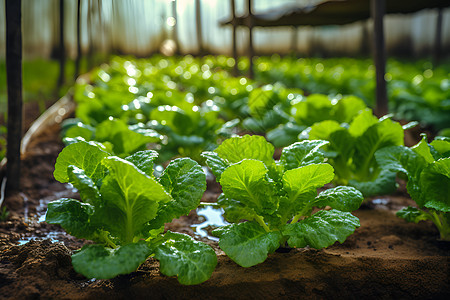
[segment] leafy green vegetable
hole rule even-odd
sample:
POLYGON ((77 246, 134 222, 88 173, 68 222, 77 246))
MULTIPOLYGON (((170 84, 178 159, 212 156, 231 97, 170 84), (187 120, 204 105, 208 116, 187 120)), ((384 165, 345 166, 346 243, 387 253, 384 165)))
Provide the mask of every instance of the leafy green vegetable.
POLYGON ((221 184, 223 193, 217 201, 224 210, 226 219, 233 224, 217 229, 212 233, 220 238, 219 245, 228 256, 241 266, 248 267, 263 262, 268 255, 287 242, 292 247, 304 247, 308 245, 320 249, 331 245, 337 241, 343 242, 359 225, 359 220, 349 212, 359 207, 363 199, 362 194, 352 187, 339 187, 324 191, 317 195, 317 189, 332 180, 334 176, 333 167, 325 163, 320 148, 326 145, 326 141, 307 141, 299 142, 284 148, 279 161, 273 159, 274 147, 260 136, 246 136, 227 139, 213 152, 203 153, 207 163, 221 184), (331 211, 321 210, 313 214, 313 207, 319 208, 332 207, 331 211), (242 219, 247 222, 239 223, 242 219))
POLYGON ((67 145, 60 154, 55 167, 55 177, 62 182, 68 182, 78 189, 82 202, 72 199, 60 199, 49 204, 46 219, 48 223, 61 225, 69 233, 80 238, 91 239, 98 244, 85 246, 72 256, 72 262, 76 271, 90 278, 112 278, 120 274, 127 274, 137 269, 151 254, 161 261, 161 272, 169 276, 177 275, 181 284, 198 284, 208 279, 215 267, 217 260, 215 253, 210 247, 194 240, 188 236, 169 232, 163 235, 164 223, 187 214, 198 206, 201 197, 206 188, 205 174, 200 166, 194 161, 188 158, 179 158, 170 163, 158 179, 153 174, 153 162, 157 156, 157 152, 150 150, 138 152, 124 159, 114 156, 110 156, 95 144, 82 141, 67 145))
POLYGON ((329 141, 329 144, 324 147, 324 152, 330 164, 334 166, 336 172, 335 177, 335 182, 356 187, 366 196, 384 193, 389 193, 395 190, 395 173, 386 170, 382 172, 378 166, 374 155, 376 151, 382 148, 390 146, 403 145, 404 130, 400 124, 385 117, 377 119, 369 108, 360 112, 347 127, 333 120, 328 120, 321 122, 315 124, 302 134, 303 137, 309 136, 312 140, 320 139, 329 141))
POLYGON ((389 147, 378 150, 375 155, 378 163, 383 169, 406 175, 408 180, 407 185, 407 190, 411 197, 417 204, 417 208, 410 207, 400 210, 396 215, 410 222, 418 222, 424 220, 432 220, 440 232, 440 239, 450 241, 450 151, 450 140, 444 138, 435 140, 428 145, 425 134, 422 139, 416 146, 409 148, 403 146, 389 147))

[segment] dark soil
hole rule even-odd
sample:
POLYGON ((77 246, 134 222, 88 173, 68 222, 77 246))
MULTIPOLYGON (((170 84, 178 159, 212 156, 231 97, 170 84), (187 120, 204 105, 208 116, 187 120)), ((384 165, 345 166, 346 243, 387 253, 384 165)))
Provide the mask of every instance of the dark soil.
MULTIPOLYGON (((8 196, 5 201, 11 213, 9 219, 0 223, 0 299, 141 299, 298 299, 302 298, 313 299, 324 298, 359 299, 363 298, 378 299, 450 299, 450 243, 438 241, 439 235, 433 224, 426 222, 415 224, 407 223, 395 216, 395 210, 414 203, 401 192, 394 196, 374 198, 354 214, 361 219, 361 227, 342 244, 337 244, 325 250, 295 249, 273 253, 263 264, 248 268, 242 268, 226 257, 215 242, 202 238, 218 253, 218 265, 211 278, 202 284, 195 286, 181 286, 175 277, 167 277, 160 274, 158 261, 150 258, 134 273, 109 280, 89 280, 78 274, 72 269, 70 255, 87 242, 67 235, 58 227, 38 221, 44 212, 47 201, 63 197, 78 197, 71 188, 55 181, 52 174, 56 157, 63 146, 59 138, 59 127, 55 124, 31 143, 23 162, 21 191, 8 196)), ((195 235, 190 225, 200 222, 194 210, 189 214, 167 225, 166 229, 195 235)), ((221 190, 210 180, 203 201, 213 202, 221 190)))

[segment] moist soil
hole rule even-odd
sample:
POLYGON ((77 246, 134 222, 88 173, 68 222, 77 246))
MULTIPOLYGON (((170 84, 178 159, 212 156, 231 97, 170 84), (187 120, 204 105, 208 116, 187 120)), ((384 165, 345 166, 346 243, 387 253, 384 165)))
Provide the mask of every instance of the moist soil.
MULTIPOLYGON (((194 286, 181 286, 175 277, 168 277, 159 273, 159 262, 150 257, 136 272, 109 280, 90 280, 76 273, 71 266, 71 253, 89 241, 79 240, 64 233, 60 227, 41 222, 47 202, 62 197, 77 198, 77 194, 68 186, 55 181, 52 174, 57 155, 63 147, 59 135, 59 125, 55 124, 33 139, 22 162, 22 191, 8 195, 5 201, 11 214, 6 221, 0 221, 0 299, 151 299, 317 299, 330 298, 359 299, 363 297, 373 299, 450 299, 450 243, 439 241, 439 235, 433 224, 426 222, 417 224, 407 223, 395 216, 396 210, 415 203, 402 191, 392 196, 373 198, 353 213, 360 218, 361 226, 342 244, 337 243, 327 249, 317 250, 308 248, 294 249, 281 249, 270 255, 266 261, 254 267, 244 268, 231 261, 219 248, 216 242, 196 236, 190 225, 201 222, 195 211, 167 225, 166 229, 186 233, 211 245, 218 255, 218 265, 211 278, 202 284, 194 286)), ((214 202, 221 189, 209 178, 208 189, 201 201, 214 202)))

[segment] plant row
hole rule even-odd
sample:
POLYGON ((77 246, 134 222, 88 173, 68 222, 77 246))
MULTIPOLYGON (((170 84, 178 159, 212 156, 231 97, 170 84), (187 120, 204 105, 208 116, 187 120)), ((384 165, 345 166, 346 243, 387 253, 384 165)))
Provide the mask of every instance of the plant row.
POLYGON ((183 60, 165 59, 133 60, 117 58, 91 75, 92 82, 78 85, 74 96, 78 104, 76 119, 67 121, 63 128, 66 146, 58 157, 55 167, 55 178, 61 182, 69 182, 79 191, 81 200, 61 199, 49 204, 46 221, 63 226, 71 235, 95 241, 73 255, 72 260, 75 270, 90 278, 109 278, 134 271, 150 256, 159 259, 162 273, 171 276, 176 275, 182 284, 198 284, 211 276, 217 262, 215 252, 208 246, 182 234, 164 231, 164 225, 198 207, 207 183, 201 165, 207 164, 224 191, 218 200, 230 225, 215 230, 221 249, 240 266, 248 267, 262 262, 279 247, 311 247, 320 249, 345 240, 359 225, 359 220, 350 213, 359 208, 364 196, 389 193, 396 190, 396 174, 408 180, 408 191, 418 206, 403 209, 397 214, 408 221, 432 220, 436 225, 443 240, 450 240, 450 205, 448 188, 450 184, 450 140, 442 136, 428 144, 425 137, 416 147, 403 147, 404 127, 387 116, 378 119, 359 97, 351 96, 331 98, 325 95, 313 94, 305 97, 300 89, 288 89, 283 84, 260 85, 245 78, 234 78, 229 75, 230 61, 224 57, 197 60, 186 56, 183 60), (330 182, 337 186, 316 194, 317 190, 330 182), (247 131, 266 134, 267 139, 257 135, 237 136, 247 131), (275 160, 275 148, 282 148, 280 158, 275 160))

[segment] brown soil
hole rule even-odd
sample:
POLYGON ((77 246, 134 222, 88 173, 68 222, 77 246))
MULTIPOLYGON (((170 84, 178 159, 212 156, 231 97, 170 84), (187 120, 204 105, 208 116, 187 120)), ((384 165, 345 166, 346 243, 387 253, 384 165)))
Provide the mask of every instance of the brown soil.
MULTIPOLYGON (((303 249, 283 249, 269 256, 263 264, 248 268, 242 268, 226 257, 215 242, 203 239, 213 247, 218 255, 218 265, 211 278, 202 284, 195 286, 181 286, 174 277, 160 275, 158 262, 150 257, 135 273, 108 280, 88 280, 74 271, 71 265, 70 254, 87 242, 66 235, 59 227, 37 221, 45 209, 45 201, 56 199, 60 197, 76 197, 75 193, 68 187, 55 181, 52 175, 55 158, 63 146, 58 137, 58 126, 53 126, 32 143, 23 162, 22 191, 11 195, 5 200, 11 212, 10 219, 0 223, 0 299, 106 299, 144 298, 159 299, 188 299, 192 298, 211 299, 297 299, 301 298, 316 299, 326 298, 359 299, 363 297, 373 299, 450 299, 450 243, 441 242, 437 231, 431 223, 424 222, 417 224, 407 223, 395 216, 395 211, 404 206, 412 204, 411 200, 400 193, 394 196, 375 198, 354 214, 361 219, 361 227, 342 244, 337 244, 325 250, 303 249), (37 239, 21 245, 17 244, 32 237, 37 239), (61 242, 52 242, 49 237, 61 242)), ((194 211, 188 216, 183 217, 167 225, 167 229, 195 235, 190 225, 200 221, 194 211)), ((213 202, 218 194, 218 187, 212 182, 208 182, 208 190, 202 201, 213 202)))

